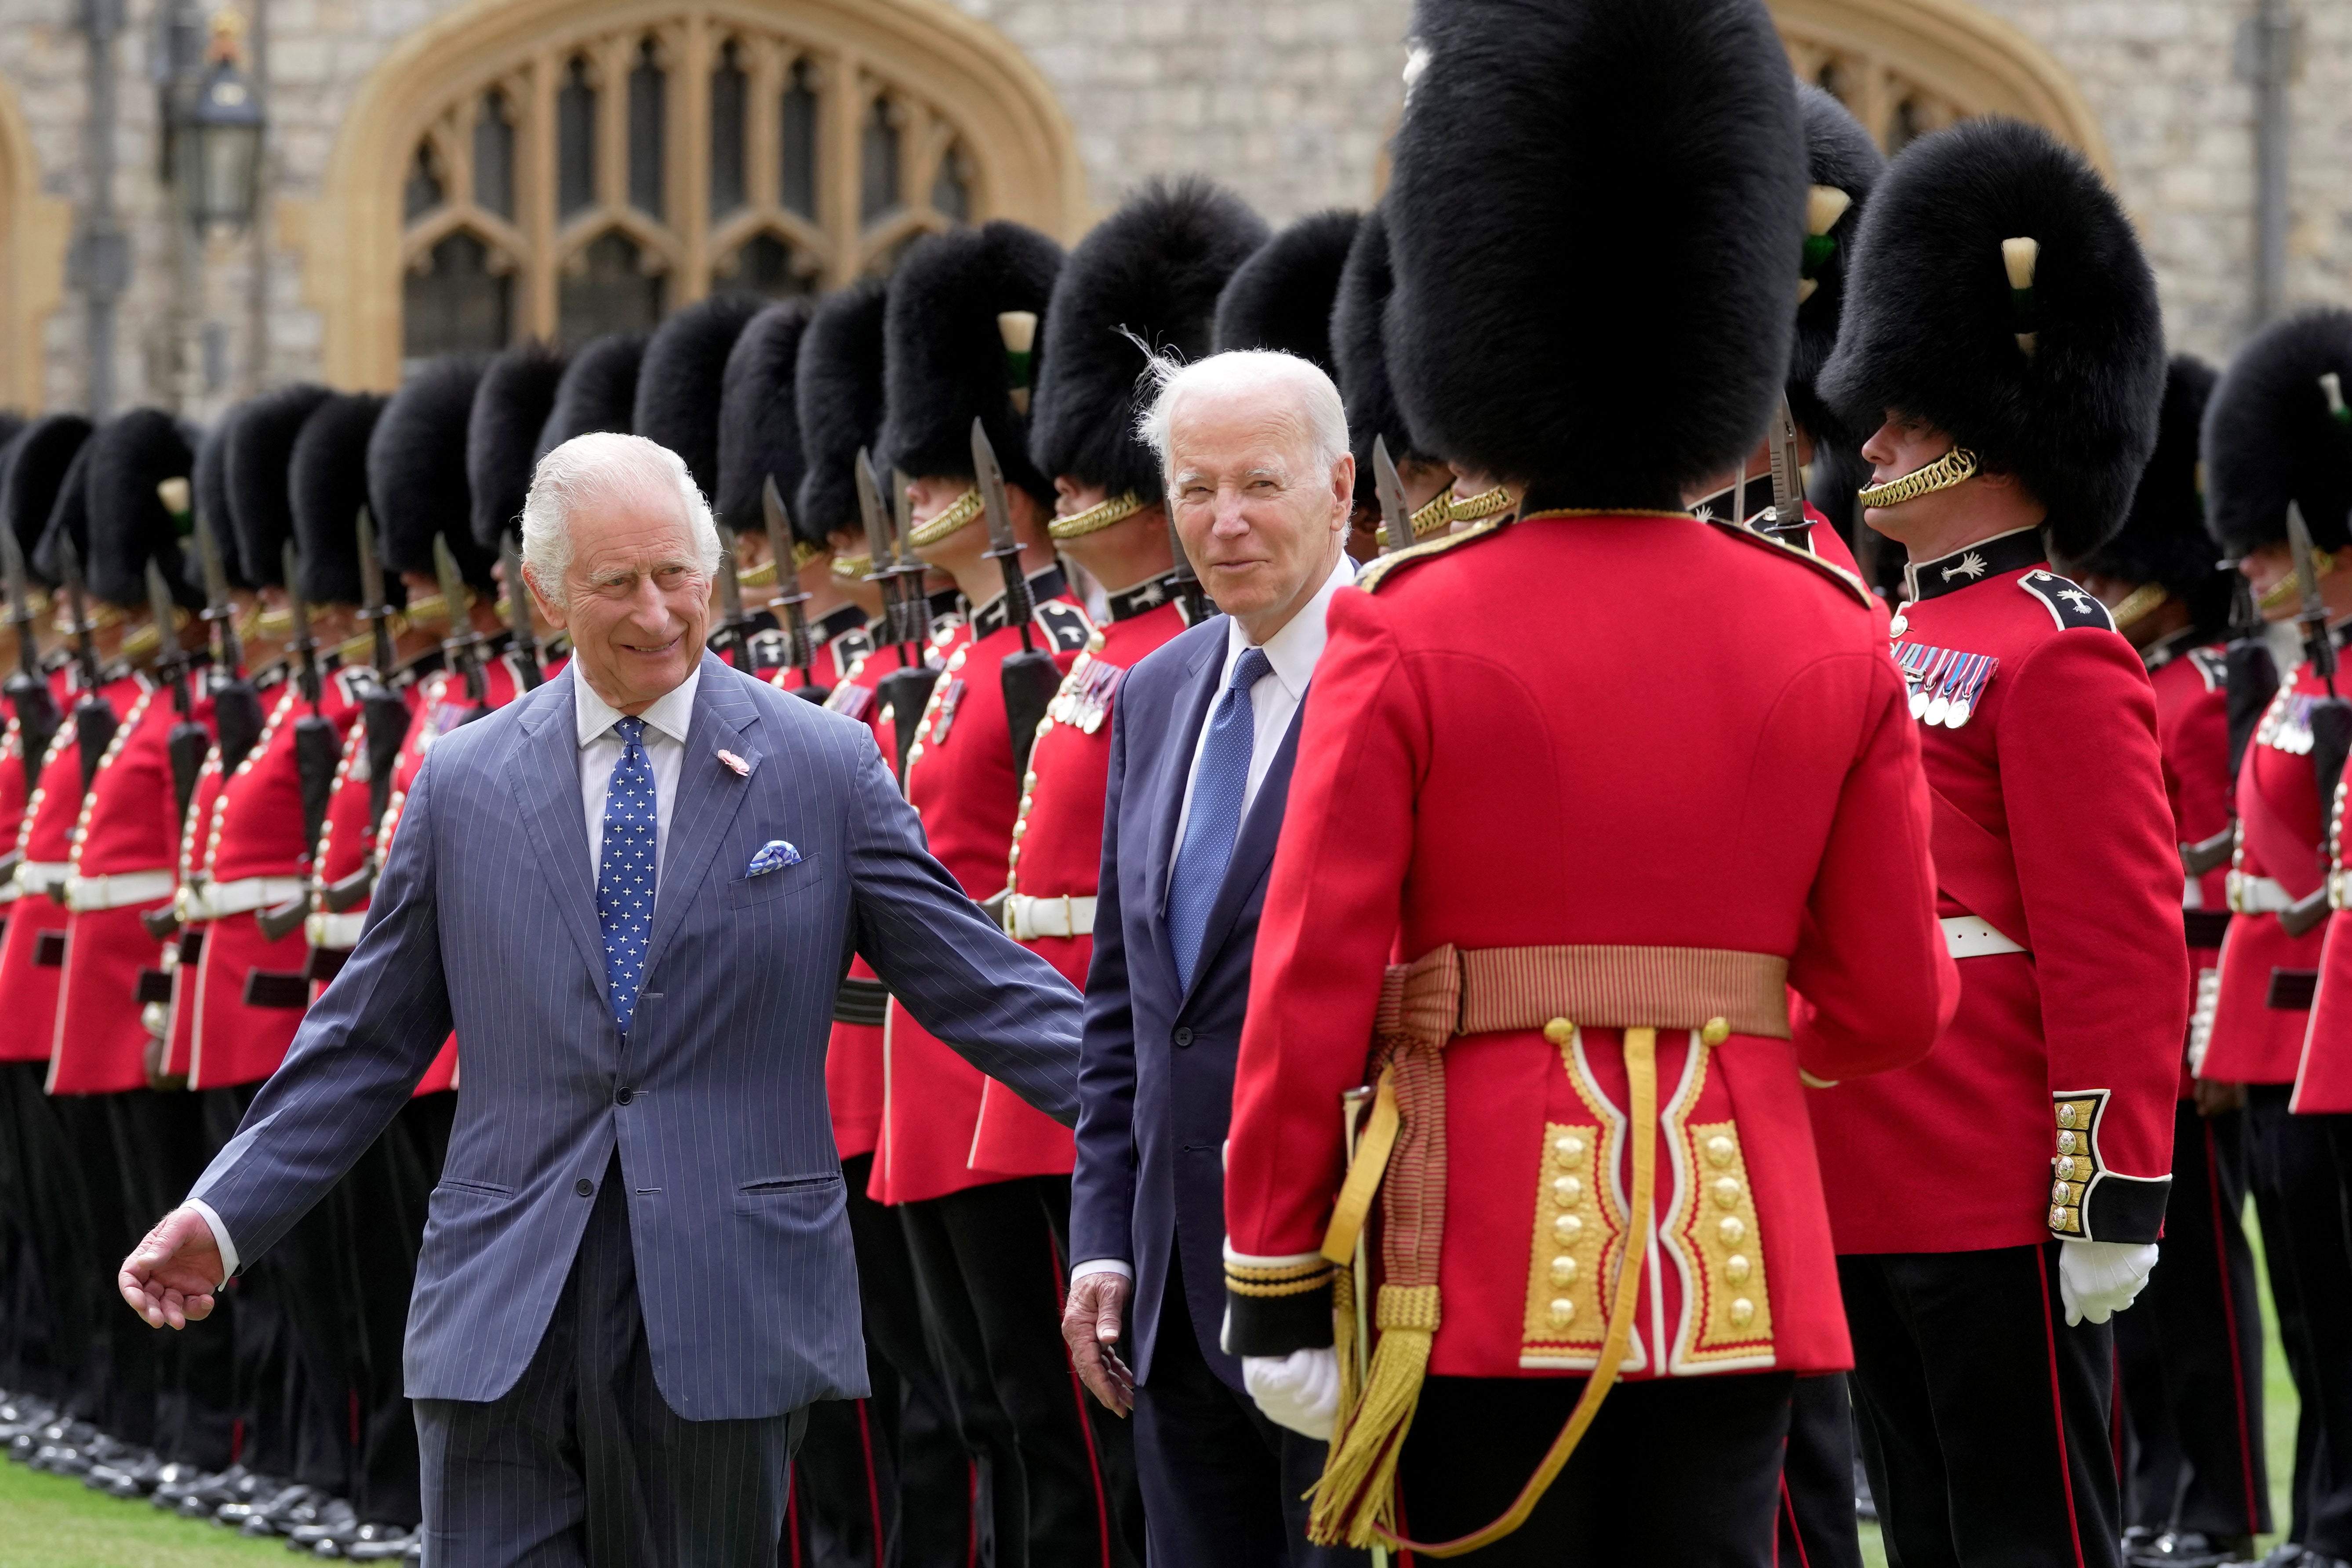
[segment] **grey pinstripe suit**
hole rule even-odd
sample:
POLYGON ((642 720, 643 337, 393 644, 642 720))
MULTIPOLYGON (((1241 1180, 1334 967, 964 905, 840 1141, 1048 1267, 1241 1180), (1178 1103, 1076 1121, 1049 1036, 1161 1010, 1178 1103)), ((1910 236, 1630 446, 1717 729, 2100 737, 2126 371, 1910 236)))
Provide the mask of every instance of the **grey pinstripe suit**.
POLYGON ((833 996, 855 946, 925 1026, 1052 1116, 1073 1120, 1080 1001, 1046 964, 1002 936, 933 859, 863 728, 705 658, 662 861, 644 990, 625 1042, 611 1022, 583 816, 571 672, 437 742, 412 791, 359 946, 307 1019, 289 1058, 194 1191, 221 1215, 243 1258, 263 1253, 346 1169, 400 1107, 455 1021, 464 1083, 443 1180, 433 1194, 405 1351, 408 1394, 418 1400, 490 1401, 512 1390, 539 1346, 588 1226, 593 1196, 616 1154, 653 1374, 668 1409, 692 1421, 766 1417, 866 1390, 856 1282, 822 1074, 833 996), (799 847, 799 863, 754 879, 741 873, 761 844, 777 837, 799 847), (751 764, 742 778, 716 758, 723 747, 751 764))

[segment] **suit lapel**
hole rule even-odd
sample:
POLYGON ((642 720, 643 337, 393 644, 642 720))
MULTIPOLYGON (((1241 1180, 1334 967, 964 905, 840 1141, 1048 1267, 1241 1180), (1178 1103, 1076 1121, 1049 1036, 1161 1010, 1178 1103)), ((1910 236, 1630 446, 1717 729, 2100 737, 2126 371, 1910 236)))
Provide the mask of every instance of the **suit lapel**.
POLYGON ((644 967, 649 976, 692 901, 748 793, 761 757, 744 734, 756 721, 758 708, 739 684, 740 678, 716 657, 705 655, 670 816, 669 841, 661 856, 654 921, 644 967), (740 775, 717 758, 721 748, 734 752, 748 766, 740 775))
POLYGON ((1200 650, 1187 668, 1190 685, 1179 690, 1174 719, 1159 758, 1159 773, 1154 784, 1154 837, 1148 866, 1146 888, 1160 952, 1172 974, 1176 970, 1165 915, 1166 898, 1171 877, 1178 820, 1194 752, 1219 682, 1225 643, 1223 637, 1203 637, 1200 650))
POLYGON ((582 794, 572 669, 567 668, 520 717, 519 739, 509 763, 509 782, 516 795, 540 871, 551 885, 555 905, 602 994, 607 982, 603 942, 596 916, 582 794))
POLYGON ((1241 910, 1267 874, 1279 838, 1290 775, 1294 765, 1305 709, 1303 700, 1293 717, 1239 829, 1226 871, 1210 911, 1203 931, 1200 958, 1194 972, 1195 987, 1211 967, 1211 961, 1231 935, 1241 910))

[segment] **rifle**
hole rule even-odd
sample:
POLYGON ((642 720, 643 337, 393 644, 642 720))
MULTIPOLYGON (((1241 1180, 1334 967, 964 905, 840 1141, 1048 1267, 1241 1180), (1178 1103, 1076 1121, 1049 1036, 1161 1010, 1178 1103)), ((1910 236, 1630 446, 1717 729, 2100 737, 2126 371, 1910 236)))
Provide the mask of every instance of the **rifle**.
POLYGON ((1797 431, 1789 404, 1784 395, 1776 406, 1776 427, 1769 447, 1772 503, 1755 523, 1756 531, 1795 548, 1811 551, 1810 538, 1812 523, 1805 513, 1801 468, 1797 431))
POLYGON ((986 554, 999 563, 1003 576, 1007 621, 1019 627, 1023 650, 1004 657, 1000 671, 1016 778, 1024 775, 1038 728, 1060 686, 1062 673, 1051 651, 1036 647, 1033 621, 1035 606, 1025 578, 1001 468, 981 419, 974 417, 971 445, 992 547, 986 554))
POLYGON ((21 546, 11 529, 0 524, 0 558, 4 556, 8 605, 7 619, 17 637, 18 668, 0 688, 12 708, 18 726, 21 757, 27 795, 38 785, 41 768, 61 721, 55 699, 41 664, 36 612, 31 609, 26 571, 21 546))
POLYGON ((898 772, 903 782, 907 759, 921 727, 924 710, 939 676, 923 655, 928 630, 919 624, 925 608, 919 578, 910 601, 900 556, 908 530, 902 526, 894 532, 883 520, 877 472, 864 449, 860 449, 856 477, 860 503, 875 553, 875 577, 884 589, 887 631, 899 648, 900 667, 879 679, 877 695, 892 710, 898 772))
POLYGON ((315 847, 322 829, 341 750, 341 737, 334 723, 320 713, 324 684, 310 625, 309 608, 299 588, 298 556, 291 541, 283 545, 283 575, 295 632, 291 650, 299 660, 299 681, 310 710, 297 721, 293 738, 304 816, 305 844, 315 847))
POLYGON ((769 551, 776 568, 775 595, 768 606, 786 630, 791 663, 799 668, 803 681, 796 690, 803 699, 822 704, 831 690, 814 682, 812 643, 804 608, 809 595, 802 588, 796 573, 791 573, 793 534, 786 509, 772 473, 764 478, 762 491, 763 519, 769 551))
MULTIPOLYGON (((411 720, 407 705, 389 684, 397 653, 388 625, 390 616, 382 565, 376 552, 372 514, 364 505, 357 513, 356 525, 362 593, 366 602, 359 616, 372 626, 373 640, 373 662, 376 677, 362 699, 362 721, 366 730, 365 755, 370 770, 370 824, 380 823, 387 805, 397 758, 411 720)), ((334 912, 347 909, 366 892, 365 884, 334 912)), ((331 887, 328 896, 331 902, 337 892, 331 887)))
POLYGON ((83 691, 73 714, 80 756, 80 792, 86 795, 120 721, 111 706, 98 696, 102 674, 93 638, 94 626, 88 615, 79 555, 68 532, 60 531, 58 552, 71 617, 71 634, 76 643, 75 657, 80 671, 83 691))
POLYGON ((207 729, 194 718, 189 676, 192 661, 182 648, 173 620, 174 605, 170 588, 158 563, 151 558, 145 568, 151 607, 160 636, 159 668, 171 680, 174 707, 180 718, 167 736, 167 749, 173 783, 178 819, 184 821, 198 777, 212 743, 207 729))
MULTIPOLYGON (((2326 686, 2328 696, 2315 702, 2307 718, 2313 739, 2312 759, 2323 813, 2330 810, 2348 757, 2352 759, 2352 706, 2336 694, 2337 659, 2309 529, 2296 501, 2288 500, 2285 518, 2302 602, 2296 620, 2303 629, 2306 656, 2326 686)), ((2279 913, 2280 927, 2288 936, 2300 936, 2317 925, 2329 912, 2326 882, 2320 889, 2279 913)))
POLYGON ((743 630, 751 622, 744 611, 740 583, 734 554, 735 537, 733 531, 722 523, 717 525, 722 546, 716 579, 720 604, 720 626, 708 637, 708 645, 732 667, 747 671, 751 661, 743 630))
POLYGON ((436 578, 450 612, 450 635, 443 641, 444 651, 452 668, 462 673, 472 710, 461 722, 468 722, 488 713, 488 684, 481 659, 480 638, 470 619, 467 593, 444 533, 435 534, 434 555, 436 578))
POLYGON ((203 618, 211 626, 219 644, 213 677, 215 727, 224 773, 233 771, 257 741, 264 725, 260 701, 246 673, 243 647, 235 626, 236 609, 230 597, 217 536, 218 521, 207 515, 200 517, 196 534, 206 596, 203 618))
POLYGON ((532 617, 530 592, 523 574, 519 546, 514 533, 509 531, 501 534, 500 555, 507 588, 507 602, 512 648, 516 655, 521 690, 534 690, 546 680, 541 648, 532 617))
POLYGON ((1391 553, 1409 547, 1414 542, 1408 505, 1402 481, 1381 435, 1376 435, 1371 455, 1376 491, 1382 520, 1383 553, 1391 553))
POLYGON ((911 479, 903 470, 893 468, 891 479, 892 513, 895 524, 896 553, 893 567, 900 580, 900 599, 908 622, 908 635, 919 656, 929 647, 933 626, 926 584, 928 567, 915 552, 913 542, 915 528, 911 516, 911 479))

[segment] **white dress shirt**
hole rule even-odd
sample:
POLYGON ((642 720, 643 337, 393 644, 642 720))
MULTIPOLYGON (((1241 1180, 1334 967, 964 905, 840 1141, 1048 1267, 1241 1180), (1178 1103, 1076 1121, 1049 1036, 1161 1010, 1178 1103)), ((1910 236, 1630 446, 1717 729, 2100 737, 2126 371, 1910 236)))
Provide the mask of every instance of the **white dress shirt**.
MULTIPOLYGON (((575 668, 572 680, 581 785, 590 855, 590 880, 593 888, 600 868, 604 806, 612 773, 619 762, 624 745, 614 726, 624 716, 602 699, 575 668)), ((655 783, 656 800, 656 867, 667 851, 670 824, 700 669, 698 663, 681 684, 648 706, 640 716, 646 722, 643 743, 655 783)), ((225 1279, 235 1275, 240 1258, 218 1213, 200 1199, 189 1205, 205 1219, 222 1256, 225 1279)))
MULTIPOLYGON (((1245 819, 1287 731, 1304 700, 1311 677, 1328 642, 1326 617, 1331 599, 1341 588, 1353 586, 1356 566, 1344 552, 1315 595, 1262 647, 1272 670, 1252 687, 1250 694, 1254 721, 1253 752, 1241 810, 1245 819)), ((1181 851, 1202 755, 1218 703, 1244 651, 1252 646, 1237 619, 1229 618, 1227 643, 1213 697, 1195 744, 1173 841, 1181 851)), ((1132 1279, 1132 1265, 1123 1259, 1099 1258, 1079 1261, 1072 1270, 1073 1282, 1093 1273, 1116 1273, 1132 1279)), ((1171 878, 1176 856, 1171 856, 1171 878)))

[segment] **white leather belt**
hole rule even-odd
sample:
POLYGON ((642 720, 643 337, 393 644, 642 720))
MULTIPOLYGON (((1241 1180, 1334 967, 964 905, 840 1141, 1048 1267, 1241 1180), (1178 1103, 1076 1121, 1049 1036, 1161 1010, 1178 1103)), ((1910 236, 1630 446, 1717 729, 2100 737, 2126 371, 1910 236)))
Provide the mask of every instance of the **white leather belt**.
POLYGON ((2279 914, 2290 908, 2295 901, 2281 883, 2271 878, 2249 876, 2232 869, 2227 876, 2228 903, 2233 912, 2243 914, 2279 914))
POLYGON ((53 887, 62 888, 72 877, 71 863, 45 863, 23 862, 16 867, 14 875, 14 883, 20 896, 47 896, 53 887))
POLYGON ((97 876, 71 876, 66 881, 66 902, 68 909, 79 912, 106 910, 171 898, 176 886, 176 874, 169 869, 153 869, 97 876))
POLYGON ((208 884, 183 889, 181 897, 182 917, 184 921, 215 920, 240 913, 279 907, 308 893, 309 883, 297 877, 258 877, 208 884))
POLYGON ((310 945, 317 948, 347 950, 355 947, 362 933, 366 911, 338 912, 314 912, 306 919, 306 937, 310 945))
POLYGON ((1045 937, 1073 937, 1092 934, 1097 901, 1095 895, 1041 898, 1014 894, 1005 897, 1003 918, 1005 931, 1016 941, 1045 937))
POLYGON ((1956 959, 2028 951, 1983 920, 1973 916, 1944 918, 1940 920, 1949 955, 1956 959))

